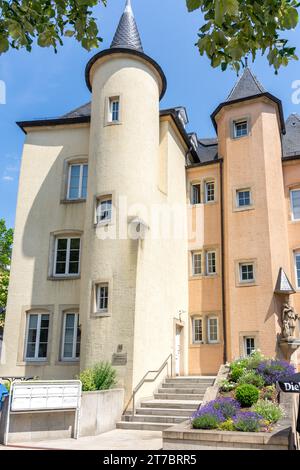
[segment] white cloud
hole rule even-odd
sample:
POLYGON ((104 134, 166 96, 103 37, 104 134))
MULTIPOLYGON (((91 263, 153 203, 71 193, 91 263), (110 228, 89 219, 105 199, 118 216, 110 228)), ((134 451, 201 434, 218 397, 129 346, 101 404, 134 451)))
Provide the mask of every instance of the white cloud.
POLYGON ((14 181, 14 178, 10 176, 3 176, 3 178, 1 178, 5 181, 9 182, 14 181))

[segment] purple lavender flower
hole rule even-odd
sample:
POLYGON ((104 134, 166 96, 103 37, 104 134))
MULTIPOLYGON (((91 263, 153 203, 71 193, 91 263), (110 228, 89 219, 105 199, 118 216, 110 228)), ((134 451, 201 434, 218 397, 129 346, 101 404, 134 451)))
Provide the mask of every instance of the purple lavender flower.
POLYGON ((234 426, 235 430, 243 432, 257 432, 261 429, 261 425, 262 417, 258 414, 254 412, 240 412, 233 418, 234 426))
POLYGON ((215 417, 216 415, 221 423, 232 417, 235 416, 240 409, 240 404, 235 400, 231 398, 227 397, 223 397, 212 401, 204 405, 198 410, 193 414, 192 419, 194 419, 204 415, 205 414, 213 414, 215 417))
POLYGON ((260 363, 257 368, 257 373, 262 376, 264 380, 266 385, 270 385, 274 384, 278 381, 295 373, 295 367, 291 364, 285 361, 279 360, 267 360, 260 363))

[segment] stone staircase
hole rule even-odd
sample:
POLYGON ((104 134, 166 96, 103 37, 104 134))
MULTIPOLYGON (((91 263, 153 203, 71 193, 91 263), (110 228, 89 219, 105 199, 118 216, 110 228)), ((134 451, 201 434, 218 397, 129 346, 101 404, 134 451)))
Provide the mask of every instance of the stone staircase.
POLYGON ((185 377, 167 378, 165 381, 154 395, 154 399, 141 402, 140 407, 136 409, 135 415, 127 413, 122 417, 122 421, 116 424, 118 429, 162 431, 175 424, 187 421, 197 409, 202 402, 206 389, 214 384, 215 377, 196 377, 185 377))

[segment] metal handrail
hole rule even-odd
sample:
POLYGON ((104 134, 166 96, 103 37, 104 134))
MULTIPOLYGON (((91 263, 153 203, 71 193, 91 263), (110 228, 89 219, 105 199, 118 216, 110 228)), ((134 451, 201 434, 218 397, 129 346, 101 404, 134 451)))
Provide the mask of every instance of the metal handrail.
POLYGON ((132 394, 123 412, 124 416, 128 409, 131 402, 131 400, 133 405, 132 408, 132 416, 134 416, 135 412, 135 398, 137 393, 145 383, 149 382, 150 383, 156 381, 156 380, 168 364, 168 363, 171 358, 171 378, 173 374, 173 354, 171 353, 163 363, 159 369, 158 370, 150 371, 147 372, 139 383, 134 389, 132 394), (146 377, 150 374, 156 374, 154 378, 148 379, 146 377))

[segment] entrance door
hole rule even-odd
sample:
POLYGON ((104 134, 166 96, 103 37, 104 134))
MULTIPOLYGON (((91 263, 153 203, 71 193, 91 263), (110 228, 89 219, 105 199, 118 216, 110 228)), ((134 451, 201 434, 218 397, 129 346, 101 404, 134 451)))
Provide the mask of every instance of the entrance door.
POLYGON ((177 327, 176 328, 175 347, 175 372, 177 376, 179 376, 181 371, 181 328, 177 327))

